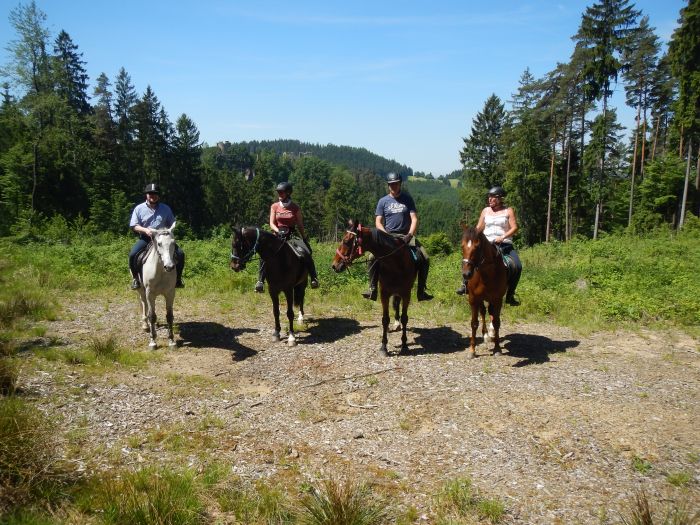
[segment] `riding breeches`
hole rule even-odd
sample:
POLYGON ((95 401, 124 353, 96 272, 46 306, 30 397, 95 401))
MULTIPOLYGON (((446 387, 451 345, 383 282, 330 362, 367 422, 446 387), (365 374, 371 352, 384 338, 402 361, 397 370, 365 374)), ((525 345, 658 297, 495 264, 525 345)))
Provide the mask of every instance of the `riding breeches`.
MULTIPOLYGON (((133 246, 129 254, 129 267, 133 278, 137 278, 139 271, 137 264, 138 257, 141 252, 146 249, 150 241, 140 237, 133 246)), ((185 263, 185 254, 177 244, 175 244, 175 257, 177 278, 180 282, 185 263)))

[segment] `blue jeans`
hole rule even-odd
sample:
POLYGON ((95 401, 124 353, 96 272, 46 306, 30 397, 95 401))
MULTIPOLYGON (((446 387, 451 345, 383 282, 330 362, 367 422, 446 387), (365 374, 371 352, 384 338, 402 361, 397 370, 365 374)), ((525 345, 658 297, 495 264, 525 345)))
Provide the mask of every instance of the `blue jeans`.
MULTIPOLYGON (((138 269, 136 265, 139 253, 143 251, 147 247, 150 242, 150 237, 140 237, 133 246, 129 254, 129 266, 132 276, 134 279, 138 278, 138 269)), ((177 281, 181 282, 185 261, 185 254, 176 243, 175 248, 176 269, 177 275, 177 281)))

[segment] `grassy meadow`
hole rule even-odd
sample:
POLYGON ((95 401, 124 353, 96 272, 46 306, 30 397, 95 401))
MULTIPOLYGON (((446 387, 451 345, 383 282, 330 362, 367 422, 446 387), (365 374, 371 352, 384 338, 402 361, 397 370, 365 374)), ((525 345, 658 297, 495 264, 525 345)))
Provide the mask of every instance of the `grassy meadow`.
MULTIPOLYGON (((35 401, 17 392, 18 378, 54 361, 85 367, 98 375, 114 367, 139 368, 148 360, 159 360, 159 352, 149 355, 119 346, 111 335, 98 335, 83 349, 58 353, 49 337, 47 322, 65 315, 61 304, 66 298, 99 297, 107 304, 134 301, 125 260, 133 238, 74 237, 70 239, 0 239, 0 504, 0 524, 89 523, 210 523, 206 510, 213 505, 234 515, 240 523, 414 523, 419 517, 414 509, 396 507, 368 486, 338 479, 301 487, 293 494, 263 482, 254 483, 232 476, 229 469, 213 460, 203 472, 148 465, 140 472, 80 473, 59 457, 55 426, 37 409, 35 401)), ((522 306, 504 309, 505 322, 540 322, 564 325, 581 332, 644 327, 682 330, 696 338, 700 333, 700 281, 695 268, 700 257, 700 230, 690 229, 679 234, 661 230, 645 237, 609 236, 600 239, 544 244, 519 251, 525 268, 518 292, 522 306)), ((224 236, 207 240, 184 240, 180 243, 187 254, 186 289, 178 294, 205 299, 215 308, 248 306, 269 316, 269 298, 252 292, 257 270, 257 261, 237 275, 228 268, 230 241, 224 236)), ((338 275, 329 268, 335 245, 313 245, 322 289, 308 292, 308 304, 312 315, 353 317, 364 320, 377 318, 377 306, 359 297, 368 282, 362 262, 338 275)), ((428 287, 436 300, 412 305, 409 316, 420 324, 466 323, 470 313, 464 299, 453 292, 460 283, 460 253, 455 249, 450 254, 433 255, 428 287)), ((438 523, 500 522, 504 503, 472 492, 469 479, 448 480, 434 498, 438 523)), ((70 433, 79 443, 79 428, 70 433)))

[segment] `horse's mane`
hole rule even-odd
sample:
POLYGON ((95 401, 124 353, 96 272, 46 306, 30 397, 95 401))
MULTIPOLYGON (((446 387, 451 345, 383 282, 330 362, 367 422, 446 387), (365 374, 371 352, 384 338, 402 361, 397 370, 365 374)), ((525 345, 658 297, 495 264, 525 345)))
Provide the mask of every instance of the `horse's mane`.
POLYGON ((389 250, 396 248, 397 242, 396 238, 390 234, 379 229, 375 228, 370 228, 371 235, 372 241, 376 244, 381 248, 389 250))

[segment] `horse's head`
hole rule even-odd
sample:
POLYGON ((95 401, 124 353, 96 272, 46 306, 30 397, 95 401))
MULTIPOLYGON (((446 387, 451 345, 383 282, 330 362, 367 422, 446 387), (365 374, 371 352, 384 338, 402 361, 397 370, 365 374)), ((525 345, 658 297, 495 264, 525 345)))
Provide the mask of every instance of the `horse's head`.
POLYGON ((237 272, 245 269, 246 264, 252 257, 256 251, 260 234, 259 228, 234 228, 232 234, 230 264, 230 268, 237 272))
POLYGON ((163 264, 164 270, 168 272, 172 271, 175 267, 175 239, 172 232, 175 227, 175 222, 169 229, 157 230, 152 237, 153 239, 154 246, 163 264))
POLYGON ((483 243, 485 239, 475 227, 463 226, 463 232, 461 241, 462 257, 462 271, 463 277, 467 280, 472 277, 474 272, 484 260, 483 249, 483 243))
POLYGON ((348 228, 336 251, 332 264, 332 269, 336 272, 341 272, 352 264, 353 260, 357 258, 361 253, 361 226, 357 220, 348 220, 348 228))

